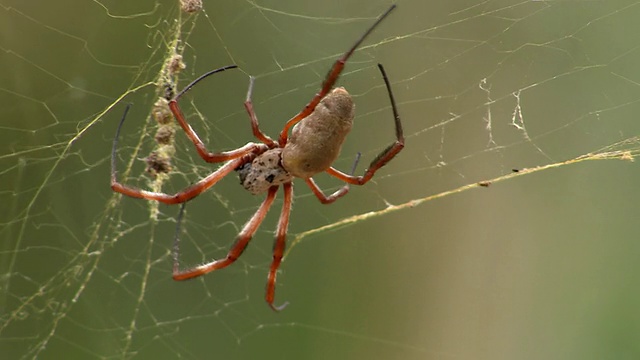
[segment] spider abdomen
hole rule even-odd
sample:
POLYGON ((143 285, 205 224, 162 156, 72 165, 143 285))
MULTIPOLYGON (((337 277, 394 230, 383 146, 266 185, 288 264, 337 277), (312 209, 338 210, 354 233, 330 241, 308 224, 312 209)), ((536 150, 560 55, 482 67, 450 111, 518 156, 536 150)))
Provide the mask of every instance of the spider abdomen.
POLYGON ((236 169, 239 175, 242 186, 253 194, 258 194, 266 191, 272 186, 281 185, 292 180, 292 175, 287 172, 281 165, 281 158, 282 148, 274 148, 263 153, 256 157, 253 161, 242 166, 236 169))
POLYGON ((282 165, 292 176, 306 179, 329 168, 339 155, 343 143, 352 126, 355 108, 351 96, 342 86, 334 89, 322 99, 313 112, 294 126, 282 153, 282 165))

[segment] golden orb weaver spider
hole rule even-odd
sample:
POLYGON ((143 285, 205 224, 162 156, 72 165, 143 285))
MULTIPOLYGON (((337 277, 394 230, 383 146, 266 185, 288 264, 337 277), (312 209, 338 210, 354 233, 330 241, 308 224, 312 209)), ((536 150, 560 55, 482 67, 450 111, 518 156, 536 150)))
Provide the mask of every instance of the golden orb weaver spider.
POLYGON ((131 197, 157 201, 167 204, 183 204, 177 220, 180 224, 186 202, 204 192, 234 170, 238 171, 242 185, 253 194, 267 193, 266 197, 255 213, 243 227, 225 258, 216 260, 188 269, 179 269, 179 235, 175 236, 173 250, 173 280, 191 279, 228 266, 238 259, 264 219, 274 200, 279 186, 283 187, 284 200, 276 231, 272 262, 268 276, 265 299, 269 306, 276 311, 283 309, 288 303, 274 306, 276 275, 283 256, 293 194, 292 180, 297 177, 303 179, 321 203, 328 204, 347 194, 350 184, 362 185, 368 182, 377 171, 397 155, 405 147, 402 127, 389 81, 382 65, 378 64, 389 96, 394 118, 396 140, 378 155, 374 159, 362 176, 353 176, 359 157, 359 153, 349 175, 330 166, 339 155, 342 144, 351 128, 355 109, 350 95, 343 87, 333 88, 348 59, 364 40, 396 6, 392 5, 356 42, 353 46, 334 63, 323 82, 321 89, 301 111, 287 122, 275 141, 261 131, 251 98, 255 79, 251 77, 246 99, 244 105, 250 118, 253 135, 262 143, 251 142, 234 150, 210 153, 186 120, 177 101, 198 82, 211 75, 237 66, 233 65, 224 67, 205 73, 188 85, 168 102, 171 112, 204 161, 211 163, 225 163, 206 177, 174 195, 144 190, 122 184, 117 180, 116 153, 119 135, 129 107, 125 111, 116 131, 113 143, 111 165, 111 187, 114 191, 131 197), (345 182, 345 186, 327 197, 311 177, 319 172, 325 172, 345 182))

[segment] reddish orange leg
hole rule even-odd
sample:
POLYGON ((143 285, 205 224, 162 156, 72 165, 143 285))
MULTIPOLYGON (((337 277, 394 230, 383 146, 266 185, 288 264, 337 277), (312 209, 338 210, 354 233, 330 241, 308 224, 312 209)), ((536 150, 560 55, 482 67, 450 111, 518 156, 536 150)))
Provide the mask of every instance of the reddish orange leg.
POLYGON ((283 204, 276 232, 276 237, 273 249, 273 258, 268 277, 265 299, 269 306, 275 311, 279 311, 285 308, 290 303, 286 302, 278 306, 274 306, 275 288, 278 269, 281 263, 286 245, 286 236, 288 227, 291 208, 292 203, 293 189, 292 183, 291 182, 283 184, 283 189, 284 195, 283 204))
POLYGON ((217 153, 208 151, 206 147, 192 128, 186 121, 185 117, 178 104, 178 100, 188 91, 199 82, 211 75, 230 69, 237 68, 237 65, 231 65, 210 71, 202 75, 190 83, 173 98, 169 103, 169 107, 177 121, 186 134, 195 146, 198 153, 203 160, 210 163, 222 162, 241 157, 250 152, 258 150, 258 145, 253 143, 249 143, 240 148, 229 151, 221 152, 217 153))
MULTIPOLYGON (((266 197, 256 212, 244 226, 238 235, 227 255, 224 259, 215 260, 205 264, 184 270, 180 270, 179 265, 179 226, 174 240, 173 255, 174 260, 173 275, 173 280, 184 280, 194 278, 205 274, 215 270, 221 269, 235 262, 245 249, 265 217, 275 198, 278 187, 274 186, 269 189, 266 197)), ((178 225, 182 218, 185 205, 183 205, 178 219, 178 225)))
POLYGON ((279 145, 283 148, 287 141, 289 129, 297 123, 311 114, 315 109, 318 104, 329 92, 333 87, 340 75, 347 61, 353 53, 367 37, 391 11, 395 9, 396 5, 394 3, 386 12, 382 14, 370 28, 356 42, 348 51, 337 60, 329 71, 323 82, 321 89, 303 109, 303 110, 288 121, 285 125, 279 136, 279 145))
MULTIPOLYGON (((116 157, 116 153, 120 132, 130 106, 127 106, 117 129, 115 137, 113 142, 111 164, 111 188, 115 191, 134 198, 141 198, 149 200, 156 200, 168 204, 173 204, 182 203, 193 198, 214 185, 225 176, 242 164, 252 161, 255 157, 257 153, 248 151, 240 158, 233 159, 224 164, 214 172, 184 190, 172 195, 158 192, 153 192, 124 185, 117 181, 116 157)), ((266 146, 261 144, 253 144, 257 152, 266 150, 266 146)))
POLYGON ((388 78, 382 65, 378 64, 379 69, 383 77, 390 100, 394 118, 396 137, 396 141, 390 145, 384 150, 371 162, 369 167, 362 176, 355 176, 346 174, 332 167, 326 170, 327 173, 337 178, 350 184, 361 185, 365 184, 372 178, 376 171, 385 165, 399 153, 404 147, 404 139, 402 125, 388 78))
MULTIPOLYGON (((312 191, 322 204, 330 204, 347 194, 349 190, 349 185, 348 183, 338 190, 332 194, 327 197, 320 188, 315 182, 312 177, 304 180, 312 191)), ((354 174, 361 155, 360 153, 357 153, 356 158, 352 167, 351 174, 352 175, 354 174)))
POLYGON ((192 128, 186 121, 179 107, 176 99, 169 101, 169 106, 179 124, 189 138, 195 146, 197 151, 201 158, 207 162, 212 163, 221 162, 241 157, 251 152, 257 151, 260 147, 260 145, 251 142, 237 149, 217 153, 209 152, 204 144, 192 128))
POLYGON ((310 187, 312 191, 322 204, 330 204, 334 202, 348 193, 349 189, 349 184, 345 185, 338 190, 332 194, 328 196, 324 194, 320 187, 316 184, 312 177, 305 180, 306 184, 310 187))
POLYGON ((242 158, 233 160, 226 163, 213 173, 183 190, 174 194, 167 194, 159 192, 154 192, 140 189, 119 183, 116 178, 117 174, 115 168, 112 168, 111 179, 111 188, 115 191, 131 197, 159 201, 166 204, 176 204, 185 202, 195 197, 214 185, 220 180, 239 166, 252 160, 256 155, 250 154, 242 158))
MULTIPOLYGON (((238 158, 248 153, 258 151, 259 145, 253 143, 249 143, 240 148, 229 151, 225 151, 217 153, 208 151, 206 147, 191 126, 187 122, 184 115, 180 109, 178 102, 182 96, 199 82, 212 75, 230 69, 236 69, 237 65, 229 65, 205 73, 193 81, 178 93, 169 103, 169 108, 180 125, 191 141, 195 145, 199 155, 205 162, 213 163, 225 161, 238 158)), ((252 117, 251 125, 254 135, 263 142, 268 145, 275 143, 262 133, 258 127, 258 120, 255 118, 255 125, 252 117)), ((249 95, 251 92, 252 82, 249 87, 249 95)))
POLYGON ((244 106, 251 120, 251 124, 252 130, 254 136, 265 144, 271 147, 275 147, 277 144, 275 141, 261 131, 259 127, 259 123, 256 115, 253 108, 252 99, 252 95, 255 78, 252 76, 250 76, 250 81, 244 106))

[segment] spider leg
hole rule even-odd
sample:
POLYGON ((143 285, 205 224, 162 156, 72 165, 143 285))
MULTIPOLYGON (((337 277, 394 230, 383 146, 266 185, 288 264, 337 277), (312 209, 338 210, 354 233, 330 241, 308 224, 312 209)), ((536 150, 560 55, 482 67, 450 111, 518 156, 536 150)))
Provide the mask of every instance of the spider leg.
POLYGON ((235 65, 228 66, 213 70, 206 73, 197 78, 176 95, 173 99, 169 101, 169 107, 171 110, 178 123, 195 146, 198 153, 202 159, 209 163, 222 162, 241 157, 246 154, 258 150, 258 145, 253 143, 249 143, 240 148, 229 151, 217 152, 209 152, 204 144, 190 125, 186 121, 185 117, 178 104, 178 99, 199 82, 207 77, 216 73, 224 71, 228 69, 232 69, 238 67, 235 65))
POLYGON ((233 150, 214 153, 207 150, 206 147, 192 128, 186 121, 182 113, 176 100, 174 99, 169 102, 169 106, 179 124, 189 138, 195 146, 198 153, 203 160, 209 163, 213 163, 226 161, 238 158, 251 152, 255 152, 259 149, 259 145, 251 142, 239 148, 233 150))
POLYGON ((376 21, 356 42, 353 46, 336 61, 329 71, 322 84, 321 89, 303 109, 303 110, 288 121, 285 125, 279 136, 279 145, 283 148, 287 141, 289 129, 297 123, 311 114, 315 109, 318 104, 329 92, 333 87, 340 75, 347 61, 353 53, 361 44, 366 38, 382 21, 391 11, 395 9, 396 5, 394 3, 390 8, 383 13, 376 21))
MULTIPOLYGON (((225 258, 212 261, 205 264, 184 270, 180 270, 179 265, 179 237, 177 232, 174 240, 173 255, 174 260, 173 275, 173 280, 184 280, 194 278, 205 274, 215 270, 221 269, 235 262, 245 249, 265 217, 275 198, 279 186, 274 186, 269 189, 266 197, 256 212, 244 226, 238 235, 234 243, 225 258)), ((177 220, 181 221, 184 204, 177 220)))
POLYGON ((271 147, 275 147, 277 144, 275 141, 261 131, 259 127, 259 123, 257 117, 253 108, 252 99, 252 95, 255 78, 252 76, 250 76, 250 81, 244 106, 251 120, 252 131, 254 136, 265 144, 271 147))
POLYGON ((131 197, 159 201, 166 204, 176 204, 185 202, 197 196, 215 184, 224 177, 243 164, 249 161, 256 156, 251 153, 251 156, 230 160, 214 172, 197 182, 183 190, 174 194, 168 194, 160 192, 155 192, 144 190, 130 186, 124 185, 117 181, 116 177, 117 173, 115 169, 112 169, 111 180, 111 188, 115 191, 131 197))
POLYGON ((193 81, 181 90, 174 98, 176 101, 199 82, 208 77, 219 72, 226 71, 224 70, 234 69, 238 67, 237 65, 229 65, 220 68, 209 71, 200 76, 193 81))
POLYGON ((276 232, 276 238, 273 249, 273 258, 268 277, 265 299, 269 306, 275 311, 279 311, 285 308, 288 304, 288 301, 278 306, 273 305, 274 300, 277 272, 282 260, 286 244, 286 238, 292 202, 293 190, 292 182, 287 183, 283 184, 284 200, 276 232))
MULTIPOLYGON (((338 190, 327 197, 324 193, 311 177, 305 180, 305 181, 312 191, 322 204, 330 204, 347 194, 349 190, 349 183, 348 183, 338 190)), ((357 154, 350 174, 353 175, 362 154, 358 153, 357 154)))
POLYGON ((136 198, 141 198, 149 200, 156 200, 168 204, 173 204, 182 203, 193 198, 214 185, 225 176, 240 166, 253 160, 259 152, 263 152, 268 148, 263 144, 252 144, 257 150, 253 152, 247 152, 243 157, 233 159, 228 161, 215 171, 206 177, 183 190, 173 195, 159 192, 154 192, 140 189, 122 184, 117 180, 116 157, 116 153, 120 132, 130 106, 127 106, 117 129, 115 137, 113 142, 111 162, 111 188, 115 191, 128 196, 136 198))
POLYGON ((337 178, 350 184, 361 185, 365 184, 372 178, 376 171, 385 165, 399 153, 404 148, 404 139, 402 125, 388 78, 382 64, 378 64, 381 73, 389 96, 394 117, 396 137, 396 141, 389 146, 374 158, 369 167, 362 176, 355 176, 346 174, 332 167, 326 170, 327 173, 337 178))

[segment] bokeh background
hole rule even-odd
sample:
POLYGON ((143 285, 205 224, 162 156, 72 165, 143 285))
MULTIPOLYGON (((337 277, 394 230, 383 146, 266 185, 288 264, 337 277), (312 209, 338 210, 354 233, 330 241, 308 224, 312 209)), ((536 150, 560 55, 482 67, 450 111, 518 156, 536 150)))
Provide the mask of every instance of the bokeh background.
MULTIPOLYGON (((321 205, 300 180, 295 185, 296 197, 290 225, 290 239, 299 238, 280 269, 276 299, 292 303, 283 313, 273 313, 262 300, 280 199, 242 257, 230 268, 187 282, 171 281, 171 248, 179 208, 114 195, 108 186, 111 141, 126 104, 132 104, 117 157, 121 180, 147 189, 151 182, 142 160, 155 148, 150 110, 158 95, 155 83, 164 62, 177 43, 187 68, 179 75, 179 88, 207 70, 234 63, 241 69, 222 73, 198 85, 181 103, 189 121, 212 150, 229 149, 253 141, 243 103, 250 75, 257 77, 253 101, 264 131, 272 135, 313 96, 331 63, 390 5, 390 1, 205 1, 205 12, 181 14, 178 1, 0 1, 0 351, 6 359, 110 358, 449 359, 637 359, 640 355, 640 244, 638 240, 638 165, 628 158, 636 154, 640 89, 638 21, 640 5, 637 1, 398 1, 398 6, 354 55, 339 82, 353 94, 357 108, 356 124, 335 166, 348 170, 356 152, 364 154, 360 170, 393 140, 391 109, 375 63, 384 63, 392 82, 406 134, 406 149, 368 184, 329 206, 321 205), (518 176, 409 207, 304 236, 309 231, 369 212, 375 212, 522 170, 552 164, 613 149, 626 151, 627 160, 585 161, 518 176)), ((262 200, 245 192, 233 175, 189 204, 181 230, 183 264, 196 264, 224 255, 234 237, 262 200)), ((173 193, 216 168, 203 163, 182 133, 177 132, 174 171, 162 189, 173 193)), ((329 192, 342 184, 322 174, 315 179, 329 192)))

